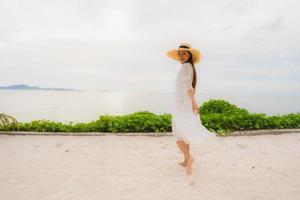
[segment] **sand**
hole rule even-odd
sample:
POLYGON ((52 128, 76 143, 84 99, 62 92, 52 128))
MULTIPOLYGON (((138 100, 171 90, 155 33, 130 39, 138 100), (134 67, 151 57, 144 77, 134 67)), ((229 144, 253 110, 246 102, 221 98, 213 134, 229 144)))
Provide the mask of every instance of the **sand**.
POLYGON ((185 168, 177 164, 183 157, 175 143, 175 139, 171 136, 155 137, 141 136, 18 136, 0 135, 0 200, 119 200, 175 200, 179 199, 198 200, 204 199, 219 200, 300 200, 300 133, 289 133, 289 134, 230 137, 216 137, 199 146, 191 146, 191 152, 195 159, 193 167, 193 175, 190 177, 186 175, 185 168))

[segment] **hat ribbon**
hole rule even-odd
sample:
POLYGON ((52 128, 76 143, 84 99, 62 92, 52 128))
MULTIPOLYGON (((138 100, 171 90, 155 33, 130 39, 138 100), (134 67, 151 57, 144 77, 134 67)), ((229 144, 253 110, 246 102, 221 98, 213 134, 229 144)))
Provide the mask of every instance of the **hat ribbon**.
POLYGON ((179 48, 184 48, 191 49, 189 47, 184 45, 180 45, 179 48))

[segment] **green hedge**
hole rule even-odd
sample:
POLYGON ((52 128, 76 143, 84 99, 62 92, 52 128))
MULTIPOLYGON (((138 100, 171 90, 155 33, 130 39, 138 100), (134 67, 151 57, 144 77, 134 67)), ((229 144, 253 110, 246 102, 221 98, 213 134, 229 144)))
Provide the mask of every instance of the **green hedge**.
MULTIPOLYGON (((0 130, 5 131, 11 131, 15 130, 22 131, 51 132, 121 132, 172 132, 171 115, 166 113, 159 115, 157 115, 148 111, 139 111, 131 114, 123 115, 100 115, 98 120, 86 123, 76 123, 70 122, 65 124, 61 122, 56 122, 48 120, 36 120, 29 122, 17 122, 17 125, 12 124, 3 124, 0 126, 0 130)), ((238 130, 272 129, 300 128, 300 113, 294 113, 282 115, 268 116, 263 113, 251 113, 244 109, 238 107, 222 99, 212 99, 200 105, 200 116, 199 123, 201 123, 208 129, 222 135, 230 134, 230 132, 238 130)))

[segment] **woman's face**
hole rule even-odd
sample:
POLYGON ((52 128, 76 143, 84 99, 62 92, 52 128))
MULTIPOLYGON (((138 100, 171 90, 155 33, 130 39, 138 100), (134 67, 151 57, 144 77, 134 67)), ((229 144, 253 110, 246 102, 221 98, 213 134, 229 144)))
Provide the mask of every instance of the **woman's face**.
POLYGON ((179 60, 181 63, 185 63, 189 58, 190 55, 189 54, 187 50, 179 50, 178 53, 179 60))

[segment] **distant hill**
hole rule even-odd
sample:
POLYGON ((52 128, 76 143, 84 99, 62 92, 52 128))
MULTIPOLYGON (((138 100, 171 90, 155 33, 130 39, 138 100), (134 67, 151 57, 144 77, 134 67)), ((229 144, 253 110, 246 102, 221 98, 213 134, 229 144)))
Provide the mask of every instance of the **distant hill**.
POLYGON ((7 86, 3 86, 1 87, 0 85, 0 89, 9 89, 24 90, 56 90, 71 91, 82 91, 78 89, 73 89, 57 88, 42 88, 38 87, 30 86, 23 84, 18 84, 16 85, 7 86))

